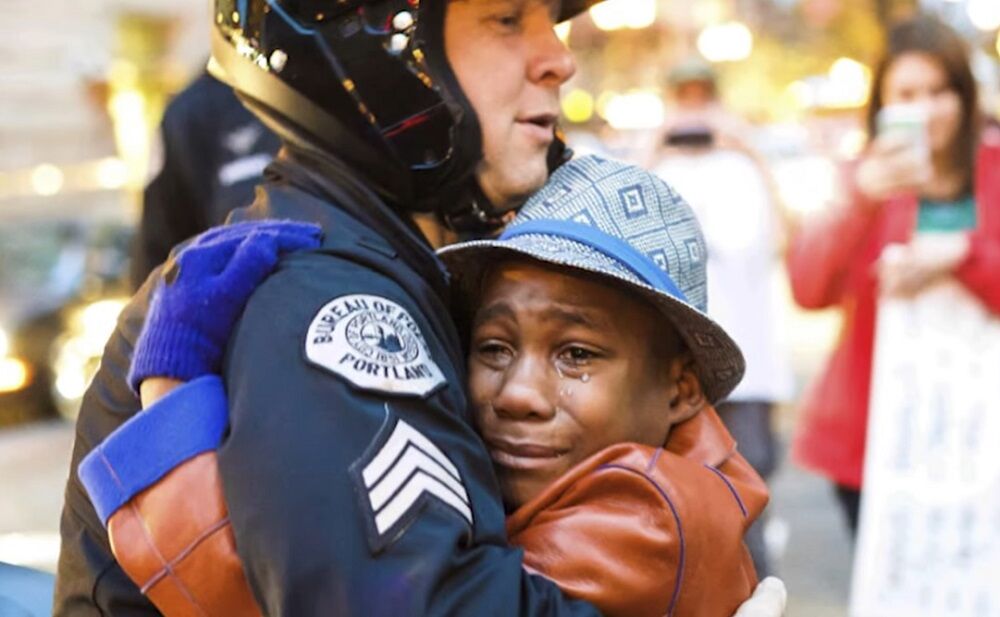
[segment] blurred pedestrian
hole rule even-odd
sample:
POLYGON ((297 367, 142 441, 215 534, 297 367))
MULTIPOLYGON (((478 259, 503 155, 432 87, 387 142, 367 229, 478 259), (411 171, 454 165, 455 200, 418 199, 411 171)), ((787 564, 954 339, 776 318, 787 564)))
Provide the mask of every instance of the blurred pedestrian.
MULTIPOLYGON (((702 226, 708 250, 708 313, 731 333, 746 355, 747 369, 744 379, 718 408, 718 413, 738 444, 739 451, 765 480, 775 471, 777 455, 771 417, 775 404, 791 398, 792 378, 789 362, 778 340, 778 316, 774 293, 775 272, 780 268, 780 248, 783 232, 778 200, 763 160, 747 143, 742 121, 722 105, 717 94, 717 76, 711 65, 699 58, 683 60, 670 73, 669 81, 676 108, 665 127, 650 168, 678 190, 692 206, 702 226)), ((747 531, 746 542, 760 577, 772 573, 764 540, 765 520, 763 516, 747 531)))
POLYGON ((155 155, 161 167, 145 190, 140 225, 133 247, 131 274, 133 288, 137 289, 153 269, 165 260, 173 246, 213 226, 223 223, 231 210, 251 204, 264 167, 273 159, 280 145, 279 139, 242 105, 230 87, 205 72, 174 98, 166 109, 161 126, 161 149, 155 155))
POLYGON ((839 341, 826 368, 804 398, 801 427, 793 445, 793 458, 833 481, 852 533, 857 531, 873 360, 873 344, 878 293, 911 296, 944 277, 955 278, 995 313, 1000 312, 1000 136, 994 129, 983 130, 976 88, 964 43, 952 29, 932 18, 917 17, 893 27, 889 35, 886 53, 877 66, 867 118, 870 142, 860 159, 845 168, 846 201, 820 220, 805 224, 790 244, 788 262, 795 299, 806 308, 840 307, 844 319, 839 341), (885 108, 901 104, 916 104, 927 119, 916 140, 896 131, 879 131, 879 117, 885 108), (914 243, 915 231, 952 230, 948 242, 914 243), (897 244, 893 260, 881 260, 885 247, 897 244))

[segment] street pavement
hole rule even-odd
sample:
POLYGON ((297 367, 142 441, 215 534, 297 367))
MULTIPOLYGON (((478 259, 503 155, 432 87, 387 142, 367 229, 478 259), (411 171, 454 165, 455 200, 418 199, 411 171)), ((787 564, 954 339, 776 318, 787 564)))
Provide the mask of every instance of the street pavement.
POLYGON ((20 427, 0 429, 0 539, 0 561, 54 571, 58 550, 58 525, 73 440, 73 426, 62 421, 52 421, 20 427))
POLYGON ((771 479, 772 502, 769 508, 773 521, 765 534, 772 548, 777 550, 777 573, 785 582, 789 592, 788 617, 846 617, 852 557, 851 540, 830 484, 823 479, 795 467, 786 461, 771 479))
MULTIPOLYGON (((831 490, 825 481, 785 464, 772 479, 771 524, 766 535, 774 551, 776 566, 789 591, 788 617, 845 617, 850 573, 850 542, 831 490)), ((73 427, 61 420, 0 431, 0 531, 0 561, 41 568, 54 572, 58 548, 58 522, 73 437, 73 427)))

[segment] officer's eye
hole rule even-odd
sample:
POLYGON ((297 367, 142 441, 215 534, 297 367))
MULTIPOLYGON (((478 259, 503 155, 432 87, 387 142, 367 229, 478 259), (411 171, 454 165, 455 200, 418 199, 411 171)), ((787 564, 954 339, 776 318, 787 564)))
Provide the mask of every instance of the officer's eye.
POLYGON ((505 31, 517 31, 521 28, 523 20, 523 11, 517 10, 511 10, 496 14, 492 17, 492 21, 501 29, 505 31))

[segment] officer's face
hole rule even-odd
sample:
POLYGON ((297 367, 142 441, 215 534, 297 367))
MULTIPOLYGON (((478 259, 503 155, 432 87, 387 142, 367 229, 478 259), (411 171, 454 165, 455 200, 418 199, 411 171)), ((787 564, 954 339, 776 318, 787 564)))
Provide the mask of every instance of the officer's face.
POLYGON ((448 5, 445 26, 445 42, 446 54, 461 86, 476 112, 482 129, 484 157, 477 170, 477 178, 487 197, 498 207, 514 207, 543 185, 547 177, 546 157, 559 111, 559 87, 575 73, 575 65, 572 56, 553 31, 558 2, 542 0, 452 0, 448 5))
POLYGON ((675 403, 681 378, 691 379, 678 338, 661 314, 632 295, 597 279, 528 261, 510 261, 497 266, 487 278, 473 326, 469 360, 471 397, 476 410, 478 427, 488 447, 502 483, 505 502, 512 508, 522 505, 579 462, 613 444, 630 441, 655 446, 663 445, 671 424, 687 418, 690 412, 675 403))

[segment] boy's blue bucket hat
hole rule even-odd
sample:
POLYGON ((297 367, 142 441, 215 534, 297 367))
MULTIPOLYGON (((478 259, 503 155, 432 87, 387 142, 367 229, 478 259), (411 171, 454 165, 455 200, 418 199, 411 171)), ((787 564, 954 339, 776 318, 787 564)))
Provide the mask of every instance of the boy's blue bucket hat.
POLYGON ((460 290, 480 281, 486 268, 507 256, 522 256, 599 275, 627 285, 656 307, 674 324, 694 357, 703 390, 710 401, 716 404, 732 391, 744 374, 746 364, 739 348, 723 328, 706 315, 706 246, 695 215, 679 194, 654 175, 638 167, 594 156, 587 156, 567 162, 554 173, 544 187, 529 200, 504 232, 496 239, 471 241, 448 246, 438 252, 460 290))

